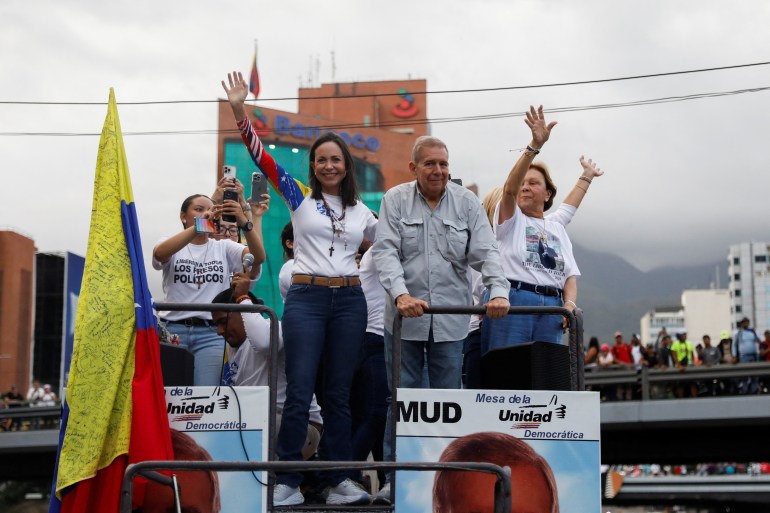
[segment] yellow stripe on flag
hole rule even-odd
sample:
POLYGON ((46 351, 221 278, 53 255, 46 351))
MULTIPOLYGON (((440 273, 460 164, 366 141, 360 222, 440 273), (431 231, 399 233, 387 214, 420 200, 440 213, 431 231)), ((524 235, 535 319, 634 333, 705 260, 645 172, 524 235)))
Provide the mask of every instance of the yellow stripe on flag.
POLYGON ((57 494, 64 488, 94 476, 97 471, 107 466, 118 456, 128 452, 131 424, 131 389, 135 363, 134 358, 136 329, 132 275, 121 219, 121 200, 133 201, 114 92, 111 87, 108 110, 101 136, 97 161, 91 222, 84 274, 76 318, 73 354, 66 396, 69 409, 69 416, 60 455, 57 485, 57 494))

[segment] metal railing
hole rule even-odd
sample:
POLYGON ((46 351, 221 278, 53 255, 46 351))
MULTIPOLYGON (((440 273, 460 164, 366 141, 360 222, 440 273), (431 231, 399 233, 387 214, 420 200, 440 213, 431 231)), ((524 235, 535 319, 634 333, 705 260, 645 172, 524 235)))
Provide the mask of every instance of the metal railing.
MULTIPOLYGON (((571 390, 584 390, 583 370, 584 366, 582 336, 582 311, 576 308, 574 312, 562 307, 525 307, 509 307, 508 315, 518 315, 549 314, 565 316, 568 320, 571 390)), ((391 382, 390 415, 394 415, 398 404, 397 391, 400 385, 401 355, 401 335, 403 318, 398 312, 394 319, 392 331, 393 340, 391 382)), ((471 306, 437 305, 424 310, 425 315, 451 315, 486 314, 486 309, 483 305, 471 306)), ((396 438, 397 427, 394 417, 390 423, 390 432, 385 434, 390 438, 393 459, 396 460, 396 438)), ((395 502, 395 475, 392 475, 391 503, 395 502)))
POLYGON ((770 377, 770 362, 748 362, 746 363, 687 367, 683 370, 679 368, 650 368, 642 366, 639 370, 633 366, 617 367, 586 367, 585 382, 586 386, 629 385, 640 385, 642 400, 651 400, 651 386, 679 382, 712 382, 716 380, 734 380, 750 378, 770 377))
MULTIPOLYGON (((494 474, 496 478, 494 489, 494 513, 511 513, 512 505, 511 495, 512 487, 510 468, 487 463, 467 462, 437 463, 399 463, 377 462, 321 462, 317 461, 305 462, 225 462, 203 461, 146 461, 129 465, 125 472, 121 492, 121 513, 130 513, 132 508, 133 484, 134 477, 141 476, 172 488, 174 492, 176 512, 182 512, 178 499, 180 492, 174 476, 170 477, 156 472, 158 470, 195 471, 266 471, 283 472, 290 471, 369 470, 381 469, 388 471, 402 470, 415 471, 470 471, 494 474)), ((304 509, 296 507, 272 507, 271 486, 268 486, 268 510, 281 509, 304 509)), ((351 507, 335 505, 334 510, 347 509, 351 507)), ((312 510, 327 509, 321 506, 313 505, 312 510)), ((368 509, 391 509, 391 507, 380 508, 369 506, 368 509)), ((357 511, 365 506, 356 506, 357 511)))

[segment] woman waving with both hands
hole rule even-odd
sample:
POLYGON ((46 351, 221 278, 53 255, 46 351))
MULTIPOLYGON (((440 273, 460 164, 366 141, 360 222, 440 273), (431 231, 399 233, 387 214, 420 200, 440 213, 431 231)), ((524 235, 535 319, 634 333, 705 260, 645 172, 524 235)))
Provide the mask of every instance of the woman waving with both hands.
MULTIPOLYGON (((505 275, 511 284, 509 299, 511 306, 562 306, 571 311, 576 308, 577 292, 577 277, 580 273, 572 253, 572 245, 565 227, 571 220, 586 194, 592 181, 603 173, 591 159, 579 158, 583 172, 564 201, 555 212, 545 215, 553 204, 556 189, 545 163, 532 161, 549 139, 556 122, 546 123, 542 105, 537 109, 531 106, 525 121, 531 132, 532 139, 510 172, 503 187, 503 193, 494 214, 493 227, 500 249, 505 275)), ((483 318, 481 340, 482 354, 492 349, 536 341, 560 343, 566 319, 552 315, 516 315, 498 319, 483 318)))
MULTIPOLYGON (((248 91, 248 84, 240 73, 233 72, 222 83, 243 139, 256 165, 287 204, 294 229, 294 262, 291 285, 286 297, 282 326, 286 361, 287 393, 277 445, 278 458, 283 461, 302 461, 301 450, 306 437, 309 405, 313 394, 319 366, 323 365, 323 407, 325 429, 320 448, 321 458, 331 461, 351 461, 351 424, 349 397, 355 362, 362 344, 367 322, 367 306, 360 284, 355 256, 363 239, 373 240, 377 220, 360 200, 356 184, 354 163, 346 143, 335 133, 324 133, 314 141, 309 152, 309 188, 288 173, 268 154, 246 114, 244 104, 248 91)), ((343 471, 329 471, 325 476, 328 482, 327 504, 367 504, 370 498, 366 491, 350 478, 356 474, 343 471)), ((278 473, 273 495, 274 506, 295 505, 305 502, 300 489, 302 474, 295 472, 278 473)))

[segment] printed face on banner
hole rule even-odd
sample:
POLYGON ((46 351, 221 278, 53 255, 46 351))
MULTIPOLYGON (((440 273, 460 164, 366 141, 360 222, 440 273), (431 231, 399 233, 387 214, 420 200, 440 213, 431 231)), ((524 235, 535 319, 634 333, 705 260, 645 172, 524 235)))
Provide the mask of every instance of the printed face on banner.
MULTIPOLYGON (((594 513, 601 509, 599 396, 592 392, 456 390, 398 389, 396 460, 407 462, 486 462, 512 468, 512 513, 558 512, 560 503, 569 506, 569 513, 594 513)), ((424 472, 398 471, 396 481, 396 509, 401 513, 491 513, 494 509, 494 475, 475 472, 424 472)))

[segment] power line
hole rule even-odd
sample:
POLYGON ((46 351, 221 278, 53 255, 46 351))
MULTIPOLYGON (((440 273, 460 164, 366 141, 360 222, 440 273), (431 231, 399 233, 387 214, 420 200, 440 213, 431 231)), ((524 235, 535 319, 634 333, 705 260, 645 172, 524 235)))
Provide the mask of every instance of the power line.
MULTIPOLYGON (((737 69, 770 65, 770 61, 753 63, 667 72, 599 79, 515 86, 494 87, 482 88, 409 92, 410 95, 456 94, 490 92, 582 85, 605 83, 690 74, 737 69)), ((377 93, 362 95, 343 95, 308 97, 284 97, 268 98, 246 100, 250 103, 257 101, 282 101, 360 98, 367 98, 401 96, 401 93, 377 93)), ((0 100, 0 105, 45 105, 68 106, 104 106, 108 102, 69 102, 0 100)), ((169 100, 126 102, 118 102, 118 105, 147 105, 217 103, 227 101, 220 99, 214 100, 169 100)))
MULTIPOLYGON (((651 99, 612 103, 581 106, 558 107, 550 109, 544 109, 544 112, 551 114, 643 106, 729 96, 768 91, 770 86, 764 86, 735 90, 718 92, 696 93, 680 96, 671 96, 651 99)), ((422 119, 387 122, 375 126, 363 124, 343 124, 312 126, 305 127, 322 130, 336 130, 360 128, 384 128, 404 126, 410 126, 422 123, 437 124, 498 119, 518 117, 523 117, 527 111, 453 117, 429 118, 422 119)), ((231 134, 239 134, 239 130, 233 129, 224 130, 210 129, 196 130, 128 132, 123 132, 123 136, 186 135, 215 135, 220 133, 231 134)), ((48 136, 61 137, 100 136, 102 133, 54 132, 0 132, 0 136, 48 136)), ((267 132, 283 134, 273 129, 266 129, 267 132)))

